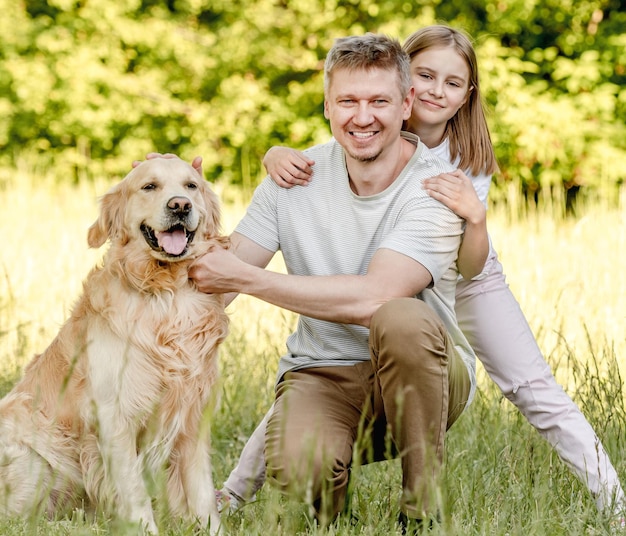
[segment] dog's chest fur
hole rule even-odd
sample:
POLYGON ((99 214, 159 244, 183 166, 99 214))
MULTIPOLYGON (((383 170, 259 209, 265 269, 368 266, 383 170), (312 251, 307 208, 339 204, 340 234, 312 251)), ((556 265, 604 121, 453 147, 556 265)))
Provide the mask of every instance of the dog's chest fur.
POLYGON ((157 533, 151 499, 163 500, 168 511, 207 528, 214 535, 219 525, 211 473, 209 424, 215 399, 219 396, 217 348, 227 335, 228 323, 222 296, 200 293, 188 279, 189 263, 213 245, 228 247, 228 238, 218 236, 219 208, 216 197, 188 164, 163 160, 143 164, 102 198, 100 215, 87 234, 91 248, 111 243, 100 265, 92 270, 84 281, 83 292, 68 319, 45 351, 34 357, 13 389, 0 402, 0 513, 32 516, 44 511, 52 515, 89 504, 112 512, 157 533), (158 227, 160 213, 179 217, 169 228, 158 227))
MULTIPOLYGON (((128 281, 116 278, 107 282, 107 292, 101 295, 97 304, 93 301, 84 305, 93 309, 99 321, 91 324, 87 339, 87 352, 93 396, 96 401, 107 396, 107 391, 114 392, 118 398, 116 402, 122 417, 136 420, 141 426, 148 426, 151 420, 159 419, 161 431, 174 435, 183 428, 188 417, 185 413, 201 411, 208 400, 211 386, 216 382, 217 370, 214 348, 226 337, 227 326, 222 297, 200 293, 186 278, 186 267, 166 266, 163 270, 181 269, 181 274, 168 274, 176 283, 175 288, 157 292, 144 289, 128 292, 128 281), (118 349, 113 354, 103 355, 101 347, 118 349), (107 338, 107 345, 97 344, 102 338, 107 338)), ((93 276, 109 278, 105 272, 93 276)))

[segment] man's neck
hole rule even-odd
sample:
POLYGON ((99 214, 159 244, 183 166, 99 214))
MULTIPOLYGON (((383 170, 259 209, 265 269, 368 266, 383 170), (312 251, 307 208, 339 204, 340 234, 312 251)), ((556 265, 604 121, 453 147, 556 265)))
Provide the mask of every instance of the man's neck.
POLYGON ((346 164, 352 191, 358 196, 370 196, 382 192, 394 182, 409 161, 416 150, 416 146, 407 140, 400 138, 399 143, 373 161, 362 161, 354 159, 346 154, 346 164))

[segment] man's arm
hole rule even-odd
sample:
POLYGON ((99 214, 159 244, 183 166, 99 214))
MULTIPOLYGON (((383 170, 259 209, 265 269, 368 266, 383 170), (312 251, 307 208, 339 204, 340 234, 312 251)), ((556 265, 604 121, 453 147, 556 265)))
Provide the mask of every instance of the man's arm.
MULTIPOLYGON (((245 263, 262 269, 266 267, 274 256, 274 252, 268 250, 260 246, 251 240, 236 232, 231 235, 230 240, 231 246, 230 251, 240 260, 245 263)), ((206 263, 211 261, 209 259, 202 257, 191 266, 189 273, 189 277, 196 280, 197 285, 200 290, 208 293, 212 292, 217 293, 225 292, 225 305, 228 306, 237 296, 241 292, 237 291, 230 292, 213 290, 205 290, 201 283, 206 277, 208 272, 206 263)))
POLYGON ((201 291, 209 293, 243 293, 303 315, 327 321, 362 325, 368 327, 373 314, 382 304, 394 298, 414 296, 426 288, 432 281, 432 275, 423 265, 409 257, 389 249, 379 249, 372 258, 366 275, 302 276, 276 273, 264 269, 273 254, 238 233, 233 233, 234 251, 229 251, 215 248, 194 263, 189 274, 201 291))

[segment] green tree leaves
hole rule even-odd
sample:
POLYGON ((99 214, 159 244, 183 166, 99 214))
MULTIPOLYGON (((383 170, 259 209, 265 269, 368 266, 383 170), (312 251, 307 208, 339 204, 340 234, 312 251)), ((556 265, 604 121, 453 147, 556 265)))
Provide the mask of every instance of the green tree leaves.
POLYGON ((264 175, 260 160, 271 144, 288 144, 299 148, 327 140, 330 134, 322 113, 323 97, 322 69, 324 58, 335 37, 368 31, 384 32, 402 39, 421 26, 443 20, 467 30, 475 37, 492 132, 502 172, 497 178, 494 200, 503 200, 512 183, 521 193, 551 193, 556 188, 582 187, 591 195, 612 196, 625 176, 626 148, 626 15, 619 0, 587 0, 582 2, 506 0, 480 2, 463 0, 370 1, 324 0, 133 0, 121 3, 110 0, 27 0, 23 2, 0 1, 0 166, 11 167, 21 158, 51 169, 64 181, 106 174, 126 174, 131 162, 150 151, 175 152, 188 159, 202 154, 207 178, 252 187, 264 175))

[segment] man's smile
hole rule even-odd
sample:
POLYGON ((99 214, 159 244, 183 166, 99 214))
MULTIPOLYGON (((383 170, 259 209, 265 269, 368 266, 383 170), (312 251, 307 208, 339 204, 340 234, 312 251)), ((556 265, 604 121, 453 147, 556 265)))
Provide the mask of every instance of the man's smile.
POLYGON ((366 140, 364 139, 368 139, 372 137, 378 133, 378 131, 370 131, 366 132, 354 131, 349 131, 350 135, 356 138, 366 140))

